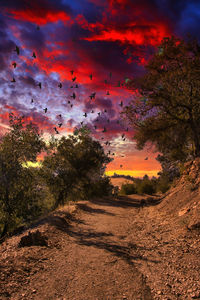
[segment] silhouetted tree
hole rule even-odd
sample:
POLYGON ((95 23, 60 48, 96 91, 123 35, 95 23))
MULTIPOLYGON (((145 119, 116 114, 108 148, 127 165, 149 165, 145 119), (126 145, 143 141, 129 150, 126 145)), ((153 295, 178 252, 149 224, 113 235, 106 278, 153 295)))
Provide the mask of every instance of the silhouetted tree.
POLYGON ((135 138, 138 149, 143 149, 148 142, 152 143, 158 151, 165 155, 170 160, 186 161, 188 158, 200 156, 200 128, 199 124, 200 120, 200 47, 197 41, 190 41, 186 42, 174 37, 169 38, 165 38, 160 45, 159 50, 152 58, 147 65, 145 75, 133 82, 132 87, 136 92, 136 96, 124 110, 123 115, 129 122, 135 130, 135 138))

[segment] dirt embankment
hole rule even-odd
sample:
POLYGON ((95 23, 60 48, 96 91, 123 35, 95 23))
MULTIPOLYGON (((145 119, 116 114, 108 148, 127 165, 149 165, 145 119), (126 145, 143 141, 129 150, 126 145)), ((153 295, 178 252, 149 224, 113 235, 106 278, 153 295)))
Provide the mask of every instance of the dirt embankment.
MULTIPOLYGON (((84 201, 77 203, 75 212, 69 212, 69 206, 57 211, 38 223, 29 231, 33 232, 39 230, 47 243, 42 246, 25 246, 19 247, 20 240, 27 232, 9 239, 0 246, 0 299, 8 299, 17 300, 21 299, 54 300, 111 300, 115 299, 142 300, 158 299, 163 300, 188 299, 200 299, 200 235, 198 227, 189 227, 190 218, 199 206, 199 187, 186 193, 189 188, 180 180, 177 184, 160 203, 156 197, 148 200, 146 196, 133 195, 128 197, 109 198, 90 201, 84 201), (186 203, 192 207, 181 215, 186 203), (141 201, 144 197, 147 203, 141 207, 141 201), (185 197, 191 196, 187 202, 185 197), (178 204, 180 200, 182 204, 178 204)), ((31 240, 34 244, 37 235, 31 240)))

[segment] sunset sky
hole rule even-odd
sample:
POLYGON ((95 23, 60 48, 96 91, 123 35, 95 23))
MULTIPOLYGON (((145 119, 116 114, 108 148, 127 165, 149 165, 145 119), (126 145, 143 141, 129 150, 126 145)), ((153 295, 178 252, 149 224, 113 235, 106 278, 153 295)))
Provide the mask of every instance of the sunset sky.
POLYGON ((61 0, 0 0, 0 133, 4 134, 8 129, 8 116, 10 112, 21 114, 38 125, 46 138, 55 133, 54 126, 61 134, 55 136, 67 135, 73 132, 75 127, 79 128, 82 120, 91 130, 92 136, 100 141, 106 152, 110 151, 114 160, 107 166, 107 174, 110 175, 114 172, 121 174, 129 174, 133 176, 156 175, 160 168, 160 164, 154 159, 157 155, 150 147, 140 151, 136 150, 133 138, 134 132, 126 123, 118 124, 119 114, 123 108, 120 104, 122 100, 125 107, 136 95, 123 86, 119 86, 119 82, 124 82, 126 78, 132 79, 144 73, 144 66, 153 53, 158 50, 158 46, 163 37, 174 35, 180 38, 185 38, 189 32, 195 37, 199 37, 200 11, 200 1, 168 0, 61 0), (92 93, 96 93, 94 99, 89 97, 92 93), (19 55, 14 50, 19 46, 19 55), (107 140, 112 145, 104 145, 107 140), (71 98, 74 92, 76 99, 71 98), (107 132, 102 132, 105 126, 107 132), (62 123, 61 129, 57 124, 62 123), (125 140, 121 137, 125 133, 125 140), (36 58, 32 57, 34 51, 36 58), (11 82, 14 78, 16 82, 11 82), (61 83, 62 87, 57 86, 61 83))

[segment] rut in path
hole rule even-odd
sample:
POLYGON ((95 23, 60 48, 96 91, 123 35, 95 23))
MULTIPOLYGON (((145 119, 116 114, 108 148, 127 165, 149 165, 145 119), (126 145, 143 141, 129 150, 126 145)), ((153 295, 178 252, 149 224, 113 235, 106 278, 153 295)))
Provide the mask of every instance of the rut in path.
MULTIPOLYGON (((26 251, 31 251, 32 248, 40 248, 39 254, 44 260, 40 269, 29 277, 27 284, 20 287, 16 292, 11 295, 10 299, 36 299, 53 300, 57 299, 80 300, 110 300, 114 299, 145 300, 153 299, 149 288, 146 284, 144 276, 136 269, 135 262, 146 259, 139 254, 139 248, 134 240, 127 242, 126 239, 130 232, 130 224, 140 208, 138 200, 127 198, 121 200, 113 199, 102 200, 90 202, 82 201, 77 204, 78 210, 69 226, 64 224, 63 211, 60 215, 48 219, 48 238, 50 241, 52 233, 54 242, 59 247, 24 247, 24 257, 26 257, 26 251)), ((158 263, 152 260, 153 263, 158 263)))

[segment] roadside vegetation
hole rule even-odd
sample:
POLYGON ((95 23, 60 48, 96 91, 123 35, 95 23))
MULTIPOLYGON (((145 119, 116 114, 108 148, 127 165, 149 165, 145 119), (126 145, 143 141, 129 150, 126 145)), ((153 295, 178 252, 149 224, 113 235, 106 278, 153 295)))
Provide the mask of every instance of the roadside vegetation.
POLYGON ((14 231, 20 226, 28 225, 42 215, 55 209, 71 200, 89 199, 95 196, 103 196, 112 194, 112 186, 108 177, 104 176, 104 171, 106 166, 112 159, 107 156, 99 142, 92 139, 87 128, 82 128, 66 138, 64 136, 59 139, 52 137, 48 144, 43 139, 39 132, 38 127, 30 123, 26 123, 23 117, 16 116, 10 113, 10 131, 1 137, 0 144, 0 235, 1 239, 14 231), (36 162, 39 154, 43 153, 44 157, 43 161, 40 167, 27 167, 27 161, 36 162))

